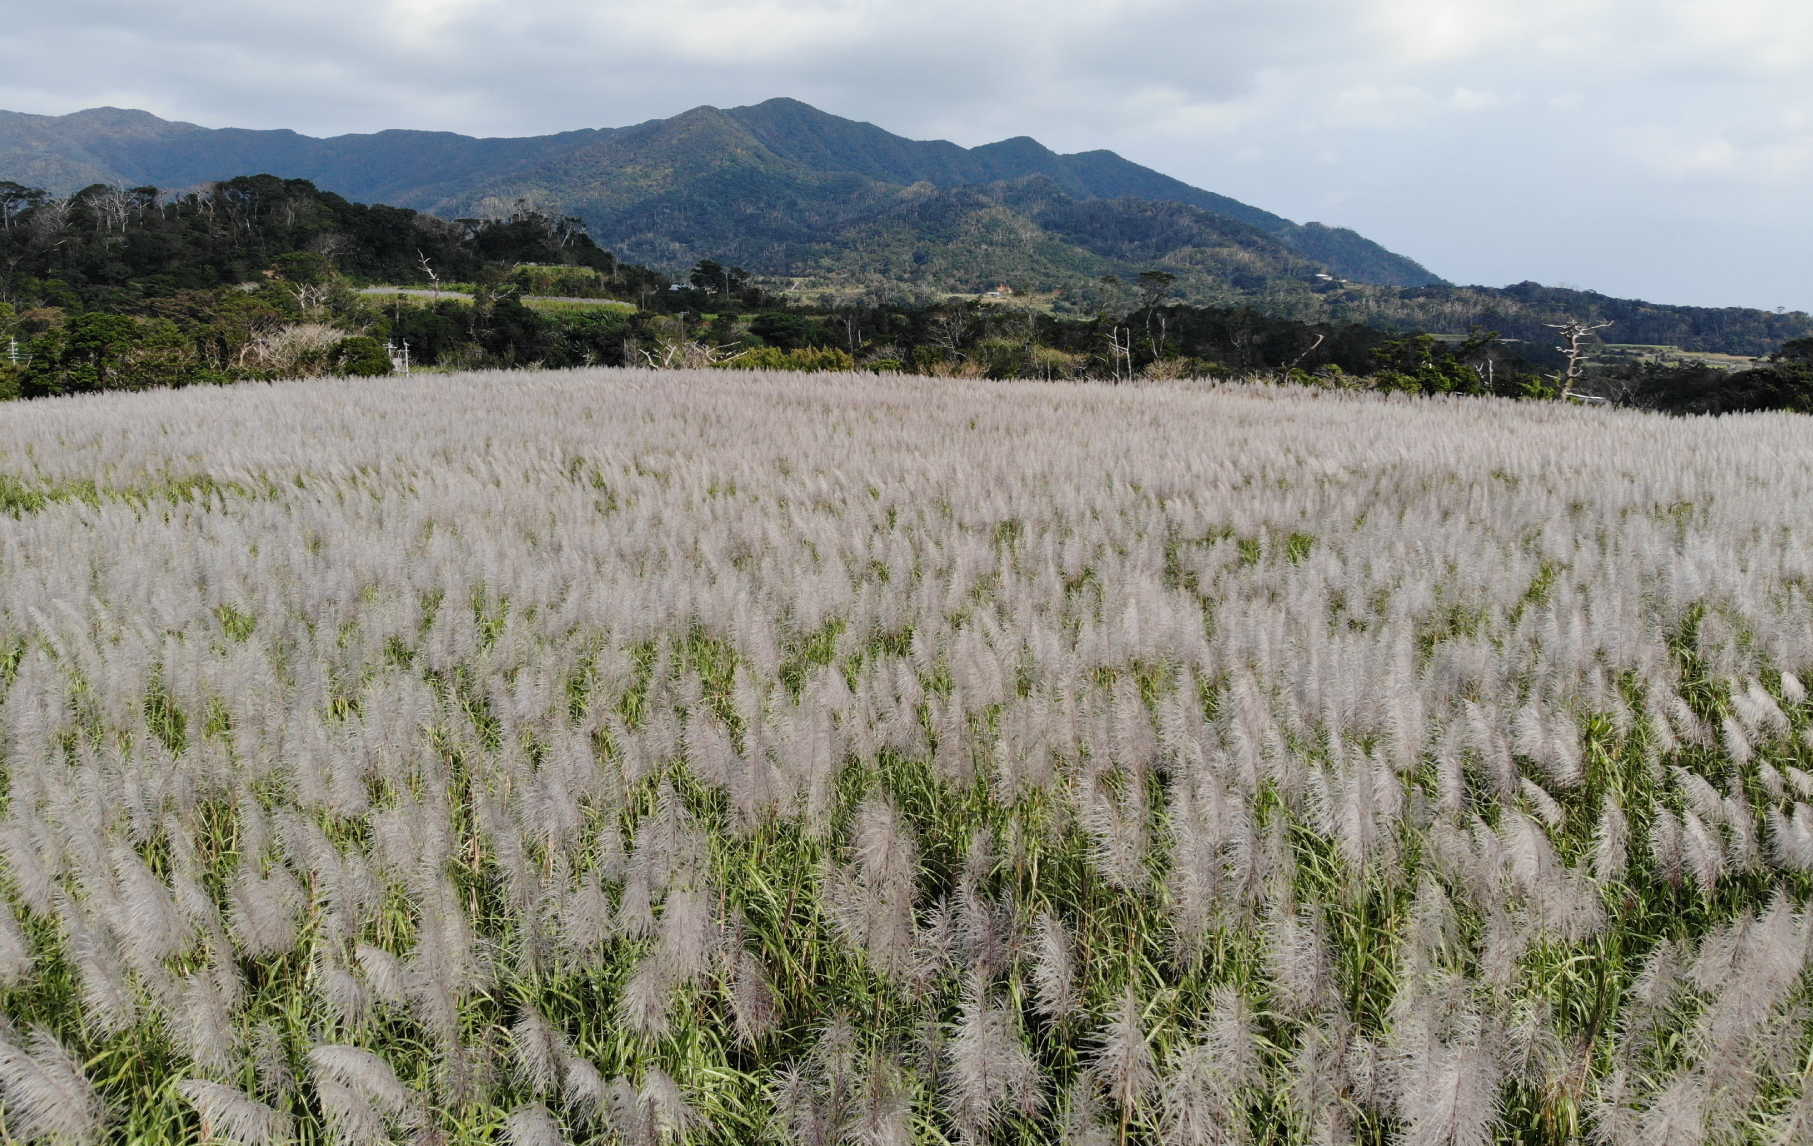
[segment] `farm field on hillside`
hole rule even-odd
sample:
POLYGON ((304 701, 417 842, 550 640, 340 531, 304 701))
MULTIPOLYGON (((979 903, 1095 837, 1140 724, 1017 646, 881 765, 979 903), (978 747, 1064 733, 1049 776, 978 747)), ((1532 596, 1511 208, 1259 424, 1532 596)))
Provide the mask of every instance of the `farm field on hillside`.
POLYGON ((1426 400, 1264 389, 593 370, 203 388, 15 404, 0 415, 0 1118, 15 1141, 311 1143, 1047 1143, 1155 1145, 1805 1142, 1813 1132, 1809 976, 1813 939, 1813 610, 1813 421, 1792 414, 1686 419, 1492 399, 1426 400))

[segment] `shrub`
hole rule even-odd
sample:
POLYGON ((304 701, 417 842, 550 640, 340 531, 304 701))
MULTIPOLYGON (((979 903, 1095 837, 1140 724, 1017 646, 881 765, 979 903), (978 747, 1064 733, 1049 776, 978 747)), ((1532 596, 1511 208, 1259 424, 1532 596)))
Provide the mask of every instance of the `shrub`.
POLYGON ((789 351, 773 346, 759 346, 748 350, 718 365, 733 369, 808 372, 851 371, 857 367, 850 353, 833 348, 806 347, 789 351))
POLYGON ((384 344, 369 336, 355 336, 342 339, 335 348, 333 356, 341 373, 346 375, 371 377, 388 375, 394 372, 394 367, 384 344))

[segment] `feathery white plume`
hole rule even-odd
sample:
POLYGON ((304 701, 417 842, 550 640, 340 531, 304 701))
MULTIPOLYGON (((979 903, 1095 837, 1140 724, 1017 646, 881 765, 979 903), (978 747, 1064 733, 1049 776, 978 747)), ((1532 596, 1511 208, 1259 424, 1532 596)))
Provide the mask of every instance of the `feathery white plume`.
POLYGON ((12 1133, 28 1139, 47 1140, 59 1146, 84 1146, 98 1139, 103 1129, 103 1107, 80 1065, 60 1041, 46 1029, 36 1027, 28 1050, 0 1039, 0 1094, 4 1094, 6 1124, 12 1133))
POLYGON ((564 1146, 566 1139, 561 1130, 545 1106, 538 1102, 517 1108, 505 1120, 505 1133, 510 1146, 564 1146))
POLYGON ((356 1092, 388 1119, 399 1119, 411 1111, 412 1094, 400 1081, 389 1063, 371 1051, 350 1045, 324 1044, 310 1050, 308 1060, 318 1086, 323 1080, 330 1080, 356 1092))
POLYGON ((1078 1007, 1075 985, 1075 967, 1071 937, 1061 921, 1050 912, 1043 912, 1035 922, 1033 982, 1035 989, 1035 1008, 1050 1019, 1060 1019, 1074 1012, 1078 1007))
POLYGON ((196 1109, 201 1118, 204 1139, 222 1139, 240 1146, 274 1146, 289 1139, 291 1127, 290 1117, 234 1088, 203 1079, 187 1079, 177 1084, 177 1089, 196 1109))
POLYGON ((1111 1099, 1126 1111, 1141 1108, 1156 1082, 1156 1069, 1151 1046, 1143 1026, 1141 1008, 1130 986, 1116 1004, 1106 1023, 1095 1035, 1090 1067, 1111 1099))

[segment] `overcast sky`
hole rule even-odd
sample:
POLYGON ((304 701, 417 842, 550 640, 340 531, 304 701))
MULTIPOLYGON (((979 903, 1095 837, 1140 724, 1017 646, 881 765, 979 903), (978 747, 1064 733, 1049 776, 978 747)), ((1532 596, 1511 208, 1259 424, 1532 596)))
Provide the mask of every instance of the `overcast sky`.
POLYGON ((1499 285, 1531 278, 1659 301, 1813 310, 1813 218, 1806 189, 1813 170, 1813 5, 1806 0, 894 0, 322 0, 282 5, 207 0, 13 4, 0 34, 0 109, 55 114, 101 105, 139 108, 208 126, 290 127, 316 136, 405 126, 504 136, 633 123, 708 103, 725 107, 785 95, 916 138, 947 138, 967 146, 1027 134, 1061 151, 1107 148, 1195 184, 1294 218, 1349 226, 1455 281, 1499 285))

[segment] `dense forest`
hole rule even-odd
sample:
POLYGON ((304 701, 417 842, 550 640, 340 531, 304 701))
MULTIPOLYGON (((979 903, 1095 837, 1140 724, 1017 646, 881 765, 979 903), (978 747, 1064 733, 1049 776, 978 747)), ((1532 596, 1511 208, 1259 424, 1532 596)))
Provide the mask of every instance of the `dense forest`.
MULTIPOLYGON (((26 396, 336 373, 379 375, 410 369, 609 365, 871 370, 1009 378, 1253 378, 1416 392, 1554 396, 1559 356, 1537 340, 1506 340, 1480 325, 1467 337, 1438 336, 1382 323, 1311 321, 1240 307, 1192 307, 1176 300, 1177 278, 1154 269, 1128 282, 1106 275, 1096 285, 1103 302, 1090 314, 1060 314, 1008 289, 987 300, 802 304, 776 295, 741 268, 703 259, 680 282, 597 247, 580 221, 519 206, 498 218, 450 220, 404 208, 352 203, 303 181, 251 175, 179 195, 98 185, 66 199, 15 184, 0 184, 0 395, 26 396), (371 292, 377 283, 416 291, 371 292)), ((1580 389, 1595 399, 1687 412, 1813 407, 1813 368, 1803 339, 1737 376, 1705 366, 1622 365, 1595 370, 1580 389)))

